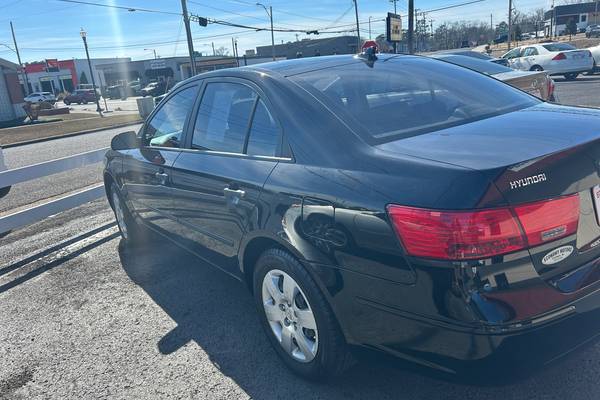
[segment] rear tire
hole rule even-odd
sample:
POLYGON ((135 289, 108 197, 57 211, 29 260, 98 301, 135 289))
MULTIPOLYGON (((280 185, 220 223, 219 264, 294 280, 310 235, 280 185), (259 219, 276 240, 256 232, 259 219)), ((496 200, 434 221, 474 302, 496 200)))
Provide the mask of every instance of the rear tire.
POLYGON ((113 182, 110 189, 111 202, 110 201, 123 242, 130 247, 138 244, 142 241, 143 232, 140 226, 135 221, 123 199, 123 198, 117 185, 113 182))
POLYGON ((544 71, 544 70, 541 66, 537 65, 535 65, 530 68, 530 71, 544 71))
POLYGON ((323 294, 313 279, 298 260, 286 251, 273 248, 264 252, 256 263, 253 279, 254 296, 261 323, 274 349, 283 362, 295 373, 305 378, 313 380, 322 380, 341 374, 351 365, 353 361, 338 323, 323 294))
POLYGON ((4 197, 5 196, 10 192, 11 188, 11 186, 7 186, 9 187, 0 188, 0 198, 4 197))
POLYGON ((571 81, 576 80, 579 74, 580 73, 567 73, 569 74, 565 74, 564 76, 567 81, 571 81))

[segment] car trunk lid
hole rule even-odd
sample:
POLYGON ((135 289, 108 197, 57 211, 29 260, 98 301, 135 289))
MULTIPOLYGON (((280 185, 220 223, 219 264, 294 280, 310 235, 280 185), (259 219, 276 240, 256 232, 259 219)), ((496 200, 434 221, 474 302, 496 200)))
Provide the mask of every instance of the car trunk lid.
POLYGON ((600 212, 600 190, 593 192, 594 188, 600 184, 600 111, 544 104, 520 111, 464 125, 378 145, 381 150, 432 159, 480 171, 486 175, 504 197, 509 206, 513 206, 578 194, 580 201, 579 221, 576 234, 534 246, 530 251, 535 268, 545 280, 558 282, 565 275, 600 257, 600 225, 597 211, 600 212), (597 206, 593 195, 599 196, 597 206), (565 254, 565 258, 558 261, 565 254))

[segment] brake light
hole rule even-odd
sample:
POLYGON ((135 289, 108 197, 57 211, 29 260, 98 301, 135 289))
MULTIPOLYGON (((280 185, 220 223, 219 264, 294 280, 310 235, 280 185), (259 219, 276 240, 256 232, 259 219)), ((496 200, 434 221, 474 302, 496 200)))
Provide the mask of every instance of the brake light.
POLYGON ((579 195, 522 205, 513 208, 509 207, 484 210, 466 211, 452 211, 434 210, 394 205, 389 205, 387 209, 393 225, 407 253, 412 256, 448 260, 457 260, 480 259, 505 254, 550 241, 575 233, 577 229, 579 214, 579 195))
POLYGON ((577 229, 579 214, 579 199, 578 195, 571 196, 552 200, 533 203, 515 207, 514 209, 517 216, 520 221, 526 235, 529 245, 533 246, 575 233, 577 229))
POLYGON ((553 80, 549 76, 548 78, 548 93, 547 97, 549 101, 550 100, 554 92, 555 88, 555 84, 553 80))
POLYGON ((553 58, 552 60, 556 61, 561 60, 565 60, 567 58, 565 54, 564 53, 560 53, 558 54, 554 57, 553 58))

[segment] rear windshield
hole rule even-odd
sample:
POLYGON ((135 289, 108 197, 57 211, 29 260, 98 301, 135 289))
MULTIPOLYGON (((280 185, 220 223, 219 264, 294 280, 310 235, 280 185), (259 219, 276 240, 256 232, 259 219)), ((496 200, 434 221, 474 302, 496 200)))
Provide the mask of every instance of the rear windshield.
POLYGON ((569 44, 563 43, 554 43, 550 44, 546 44, 542 46, 547 50, 551 52, 564 51, 572 50, 576 50, 576 47, 573 46, 569 44))
POLYGON ((399 56, 376 61, 372 67, 361 61, 355 63, 306 72, 290 77, 326 104, 368 141, 379 143, 459 125, 532 106, 539 103, 537 99, 505 84, 479 73, 448 63, 423 57, 399 56))
POLYGON ((513 71, 512 69, 490 61, 485 61, 482 59, 474 58, 469 56, 457 55, 437 55, 432 57, 438 59, 445 61, 461 66, 472 69, 479 72, 491 75, 513 71))

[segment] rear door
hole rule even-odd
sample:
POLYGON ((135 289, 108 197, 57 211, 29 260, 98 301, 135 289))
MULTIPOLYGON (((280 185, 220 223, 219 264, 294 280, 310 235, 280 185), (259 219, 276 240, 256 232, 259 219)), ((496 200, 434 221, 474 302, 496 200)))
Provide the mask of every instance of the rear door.
POLYGON ((170 213, 171 201, 171 168, 175 160, 179 156, 182 145, 183 134, 189 123, 189 119, 198 93, 198 84, 183 87, 175 92, 162 102, 157 110, 151 114, 141 130, 142 144, 140 148, 127 151, 123 163, 123 172, 124 193, 131 209, 147 224, 154 228, 161 229, 168 231, 174 229, 173 218, 170 213))
POLYGON ((281 159, 282 137, 280 126, 272 113, 267 99, 257 86, 247 81, 238 79, 213 79, 205 83, 202 99, 194 117, 186 147, 176 161, 172 172, 173 196, 173 208, 180 225, 177 237, 184 245, 212 263, 232 274, 239 273, 237 257, 240 241, 247 230, 256 224, 261 208, 259 202, 261 190, 270 173, 281 159))

